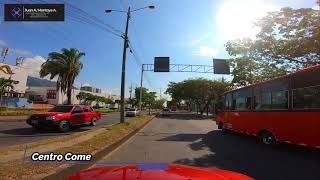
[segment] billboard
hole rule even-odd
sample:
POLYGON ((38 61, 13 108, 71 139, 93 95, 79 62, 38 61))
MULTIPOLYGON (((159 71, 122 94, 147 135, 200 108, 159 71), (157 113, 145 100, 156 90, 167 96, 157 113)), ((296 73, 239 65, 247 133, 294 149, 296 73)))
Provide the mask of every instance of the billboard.
POLYGON ((154 72, 170 72, 170 62, 169 57, 155 57, 154 60, 154 72))
POLYGON ((230 74, 230 68, 229 64, 226 59, 213 59, 214 74, 230 74))

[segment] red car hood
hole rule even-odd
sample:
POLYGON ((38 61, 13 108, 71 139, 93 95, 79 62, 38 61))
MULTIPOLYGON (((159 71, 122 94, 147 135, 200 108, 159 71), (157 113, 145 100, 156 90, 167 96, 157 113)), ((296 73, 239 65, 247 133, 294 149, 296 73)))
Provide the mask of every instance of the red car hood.
POLYGON ((41 113, 36 113, 32 114, 32 116, 36 116, 40 117, 47 116, 54 116, 60 114, 66 114, 62 112, 43 112, 41 113))
POLYGON ((74 175, 66 178, 68 180, 87 180, 93 179, 128 180, 165 180, 189 180, 187 179, 196 180, 254 180, 247 176, 234 172, 216 169, 212 169, 198 168, 189 166, 177 165, 166 165, 167 169, 151 169, 141 170, 141 166, 137 165, 127 165, 125 166, 107 166, 89 169, 87 170, 81 171, 74 175))

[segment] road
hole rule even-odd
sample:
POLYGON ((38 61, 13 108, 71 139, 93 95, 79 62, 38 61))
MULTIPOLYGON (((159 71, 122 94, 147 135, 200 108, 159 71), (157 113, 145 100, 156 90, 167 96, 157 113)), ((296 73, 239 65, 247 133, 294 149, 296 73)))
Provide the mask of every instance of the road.
MULTIPOLYGON (((22 144, 34 142, 40 140, 51 138, 59 136, 70 135, 76 133, 85 131, 89 130, 93 128, 98 128, 115 123, 118 123, 120 118, 119 117, 119 113, 110 113, 103 115, 102 119, 98 121, 97 122, 97 126, 79 126, 74 128, 70 131, 65 133, 61 133, 54 130, 49 131, 47 130, 39 131, 34 129, 29 125, 25 123, 27 122, 1 122, 0 120, 0 148, 3 148, 12 145, 22 144)), ((131 119, 129 117, 125 119, 127 120, 131 119)))
POLYGON ((194 115, 184 114, 178 114, 165 118, 156 118, 151 122, 136 135, 112 153, 102 159, 103 162, 162 162, 175 163, 194 166, 210 168, 217 168, 239 172, 260 180, 267 180, 288 179, 292 180, 299 179, 306 179, 310 180, 315 179, 320 179, 320 152, 299 147, 284 145, 274 148, 267 147, 260 143, 253 137, 231 133, 224 134, 220 131, 212 120, 194 117, 194 115))

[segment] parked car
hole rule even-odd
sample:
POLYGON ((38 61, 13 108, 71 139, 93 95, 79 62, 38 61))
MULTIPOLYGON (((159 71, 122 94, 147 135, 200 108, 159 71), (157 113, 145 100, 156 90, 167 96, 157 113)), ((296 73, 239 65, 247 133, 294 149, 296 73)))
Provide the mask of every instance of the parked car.
POLYGON ((138 115, 138 110, 134 108, 130 108, 130 109, 126 111, 126 115, 127 117, 131 116, 134 117, 138 115))
POLYGON ((41 113, 36 113, 31 115, 26 121, 27 123, 37 129, 48 128, 57 128, 59 131, 64 132, 68 131, 72 125, 73 126, 83 124, 89 124, 93 126, 95 126, 97 121, 101 119, 101 113, 93 111, 92 107, 85 105, 58 105, 47 112, 41 113))
POLYGON ((170 109, 168 108, 164 108, 161 113, 162 116, 168 116, 170 112, 170 109))

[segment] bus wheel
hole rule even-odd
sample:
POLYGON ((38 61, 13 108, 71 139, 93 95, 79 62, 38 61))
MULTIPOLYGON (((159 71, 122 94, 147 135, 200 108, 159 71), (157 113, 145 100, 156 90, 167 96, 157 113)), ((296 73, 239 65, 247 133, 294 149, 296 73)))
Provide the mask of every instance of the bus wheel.
POLYGON ((276 139, 274 135, 270 132, 269 131, 265 131, 261 133, 259 134, 261 134, 260 137, 263 144, 270 146, 274 146, 276 143, 276 139))
MULTIPOLYGON (((229 130, 225 128, 225 124, 221 122, 221 124, 219 124, 220 128, 223 133, 228 133, 229 131, 229 130)), ((218 128, 219 128, 219 127, 218 126, 218 128)))

